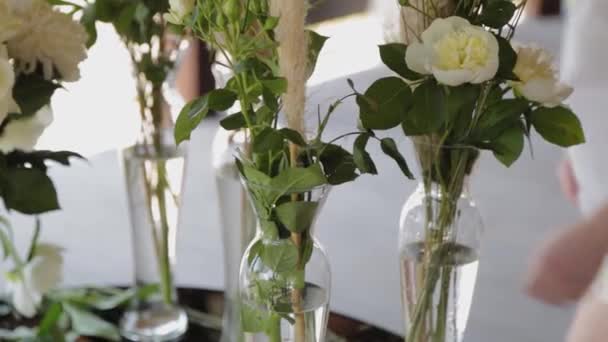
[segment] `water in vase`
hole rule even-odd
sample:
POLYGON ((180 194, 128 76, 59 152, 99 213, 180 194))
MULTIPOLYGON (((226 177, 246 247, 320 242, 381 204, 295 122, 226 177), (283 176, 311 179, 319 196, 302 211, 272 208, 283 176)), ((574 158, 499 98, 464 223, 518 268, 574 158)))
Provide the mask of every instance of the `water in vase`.
POLYGON ((293 309, 294 305, 290 293, 286 290, 283 296, 275 298, 275 310, 271 311, 252 303, 244 304, 248 307, 243 309, 251 320, 251 316, 260 318, 259 323, 259 329, 263 326, 265 331, 257 333, 245 333, 246 340, 249 342, 324 342, 329 310, 329 297, 326 290, 312 284, 307 284, 303 292, 302 300, 299 306, 300 310, 296 311, 293 309), (303 339, 296 338, 297 330, 296 326, 298 318, 303 319, 304 331, 303 339))
POLYGON ((466 246, 454 243, 445 243, 434 249, 434 253, 425 253, 425 246, 422 242, 409 244, 403 251, 401 257, 401 274, 403 289, 402 298, 405 321, 406 334, 409 338, 406 342, 462 342, 468 319, 477 277, 478 265, 478 255, 477 251, 466 246))

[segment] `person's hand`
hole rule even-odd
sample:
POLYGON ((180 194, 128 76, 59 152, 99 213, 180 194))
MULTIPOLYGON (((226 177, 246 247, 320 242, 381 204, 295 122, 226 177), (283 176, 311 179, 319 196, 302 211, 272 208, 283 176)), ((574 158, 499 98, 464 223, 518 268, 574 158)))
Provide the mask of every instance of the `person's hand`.
POLYGON ((562 190, 565 195, 574 205, 578 206, 579 187, 578 183, 576 179, 571 160, 569 158, 565 158, 561 163, 558 168, 558 176, 562 190))
POLYGON ((542 246, 533 258, 527 277, 527 291, 531 296, 551 304, 564 304, 581 298, 592 283, 602 263, 608 249, 608 205, 590 220, 578 224, 560 233, 542 246))

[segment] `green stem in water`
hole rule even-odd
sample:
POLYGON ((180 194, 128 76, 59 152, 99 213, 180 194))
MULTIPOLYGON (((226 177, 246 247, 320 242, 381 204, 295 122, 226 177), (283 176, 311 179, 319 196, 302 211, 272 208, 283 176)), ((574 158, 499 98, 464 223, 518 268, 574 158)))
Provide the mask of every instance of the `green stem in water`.
POLYGON ((272 312, 269 321, 269 325, 267 328, 267 335, 269 339, 269 342, 280 342, 282 341, 281 334, 281 317, 277 314, 272 312))
POLYGON ((156 196, 158 201, 160 216, 160 225, 161 233, 160 240, 161 246, 158 257, 159 259, 159 271, 161 279, 161 289, 163 301, 167 304, 172 304, 173 300, 172 277, 169 248, 169 233, 170 229, 168 221, 167 211, 166 190, 168 186, 166 171, 166 161, 157 161, 157 167, 158 183, 156 189, 156 196))
MULTIPOLYGON (((425 201, 427 217, 424 265, 425 270, 423 288, 416 302, 412 321, 409 328, 407 342, 416 342, 418 338, 425 342, 429 336, 436 342, 445 342, 448 313, 449 297, 451 274, 454 268, 445 260, 450 257, 451 249, 446 245, 452 237, 449 230, 452 226, 456 217, 458 201, 463 191, 466 174, 466 166, 471 156, 467 150, 457 157, 458 161, 448 173, 448 181, 437 188, 441 193, 441 198, 437 214, 435 215, 434 201, 428 198, 431 194, 429 182, 425 182, 425 190, 427 194, 427 200, 425 201), (430 325, 424 324, 424 318, 431 312, 433 296, 438 285, 440 285, 439 292, 439 301, 436 312, 437 316, 435 320, 436 324, 435 331, 425 331, 426 327, 432 327, 432 322, 430 325)), ((436 160, 436 164, 442 163, 436 160)))

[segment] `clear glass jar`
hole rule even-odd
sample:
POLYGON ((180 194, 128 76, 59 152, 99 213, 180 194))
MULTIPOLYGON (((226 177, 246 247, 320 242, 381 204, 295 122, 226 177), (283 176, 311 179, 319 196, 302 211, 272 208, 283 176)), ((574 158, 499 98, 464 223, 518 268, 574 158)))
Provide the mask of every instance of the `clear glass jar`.
POLYGON ((399 243, 402 299, 406 337, 407 342, 459 342, 463 340, 476 284, 481 238, 483 227, 481 216, 468 190, 467 180, 479 155, 476 149, 467 147, 449 148, 431 145, 417 144, 416 148, 421 170, 421 180, 416 192, 409 197, 402 210, 400 222, 399 243))
POLYGON ((240 307, 238 287, 239 272, 241 259, 246 249, 254 238, 256 233, 256 220, 248 198, 247 192, 240 180, 239 172, 234 159, 237 152, 246 150, 245 131, 227 131, 220 127, 217 132, 213 142, 212 153, 212 162, 218 194, 218 202, 220 214, 224 253, 224 263, 225 295, 222 336, 220 342, 244 342, 240 318, 240 307))
POLYGON ((168 129, 158 136, 153 146, 138 144, 125 150, 123 154, 123 160, 128 197, 129 211, 132 229, 132 238, 135 274, 135 288, 144 295, 136 298, 122 317, 120 328, 122 336, 133 341, 170 341, 182 336, 187 330, 188 321, 185 311, 179 307, 173 273, 175 263, 176 241, 182 184, 185 160, 185 154, 172 143, 172 130, 168 129))
MULTIPOLYGON (((241 320, 246 342, 286 342, 320 342, 325 340, 328 320, 331 280, 329 261, 323 248, 314 236, 314 226, 329 191, 330 186, 323 186, 303 193, 289 193, 279 205, 274 205, 269 208, 260 208, 252 198, 253 205, 256 209, 257 225, 257 234, 242 258, 239 284, 241 305, 241 320), (284 216, 284 209, 295 204, 305 208, 306 214, 284 216), (298 233, 294 233, 286 227, 297 227, 298 233)), ((245 182, 249 192, 266 191, 271 189, 245 182)))

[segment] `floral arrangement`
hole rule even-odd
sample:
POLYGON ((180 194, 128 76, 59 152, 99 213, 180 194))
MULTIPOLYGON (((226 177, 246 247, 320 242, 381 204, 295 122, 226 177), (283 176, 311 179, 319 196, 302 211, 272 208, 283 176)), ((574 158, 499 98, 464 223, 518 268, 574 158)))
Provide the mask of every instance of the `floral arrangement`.
MULTIPOLYGON (((345 135, 361 136, 365 146, 369 137, 366 132, 354 131, 327 142, 322 137, 335 108, 353 93, 333 103, 324 116, 317 112, 317 123, 314 135, 306 134, 311 127, 306 127, 306 82, 313 72, 320 52, 327 38, 304 28, 308 5, 307 1, 257 0, 214 0, 195 3, 192 7, 188 1, 172 3, 171 15, 174 21, 215 49, 221 58, 219 64, 230 70, 232 77, 223 89, 217 89, 185 105, 176 122, 175 136, 178 143, 190 138, 191 133, 210 111, 233 111, 219 123, 227 130, 246 132, 247 146, 235 159, 258 216, 261 231, 244 256, 241 273, 242 329, 249 334, 259 334, 270 341, 281 341, 287 333, 281 326, 289 323, 295 341, 301 342, 320 338, 309 327, 325 325, 321 314, 316 323, 303 311, 307 282, 307 266, 316 247, 310 230, 329 185, 338 185, 355 179, 363 172, 357 167, 356 158, 371 159, 363 146, 353 154, 335 143, 345 135)), ((393 140, 388 138, 381 143, 389 155, 400 159, 393 140)))
MULTIPOLYGON (((15 211, 28 215, 38 215, 60 209, 55 186, 47 174, 49 160, 68 166, 72 157, 81 158, 78 154, 66 151, 56 152, 34 150, 37 140, 54 119, 50 104, 53 94, 65 82, 74 82, 80 78, 79 65, 87 56, 88 33, 73 17, 80 7, 64 2, 58 8, 45 0, 0 0, 0 195, 8 212, 15 211)), ((121 303, 126 297, 121 291, 101 290, 88 290, 66 291, 56 289, 62 278, 63 251, 59 246, 39 241, 41 233, 40 219, 36 216, 36 223, 27 253, 20 254, 13 241, 12 229, 8 219, 0 217, 0 240, 3 268, 9 269, 4 276, 9 296, 0 300, 0 339, 10 341, 37 338, 43 340, 62 340, 82 334, 118 339, 115 328, 92 313, 93 309, 109 309, 121 303)))
MULTIPOLYGON (((458 216, 456 206, 481 150, 491 151, 501 163, 509 167, 519 158, 535 130, 547 142, 564 147, 584 143, 584 135, 578 118, 563 102, 574 90, 560 82, 548 53, 536 46, 521 46, 511 42, 526 3, 505 0, 398 0, 395 20, 386 33, 388 43, 379 47, 381 59, 397 75, 376 80, 364 93, 357 93, 361 125, 370 132, 387 130, 398 127, 414 144, 426 194, 434 195, 441 203, 427 202, 426 228, 422 266, 421 290, 407 308, 407 341, 445 340, 448 301, 442 300, 437 308, 431 308, 432 297, 447 298, 451 280, 445 267, 451 256, 446 248, 454 237, 453 227, 458 216), (440 316, 430 320, 432 309, 440 316)), ((404 162, 402 169, 409 178, 414 177, 404 162)))

